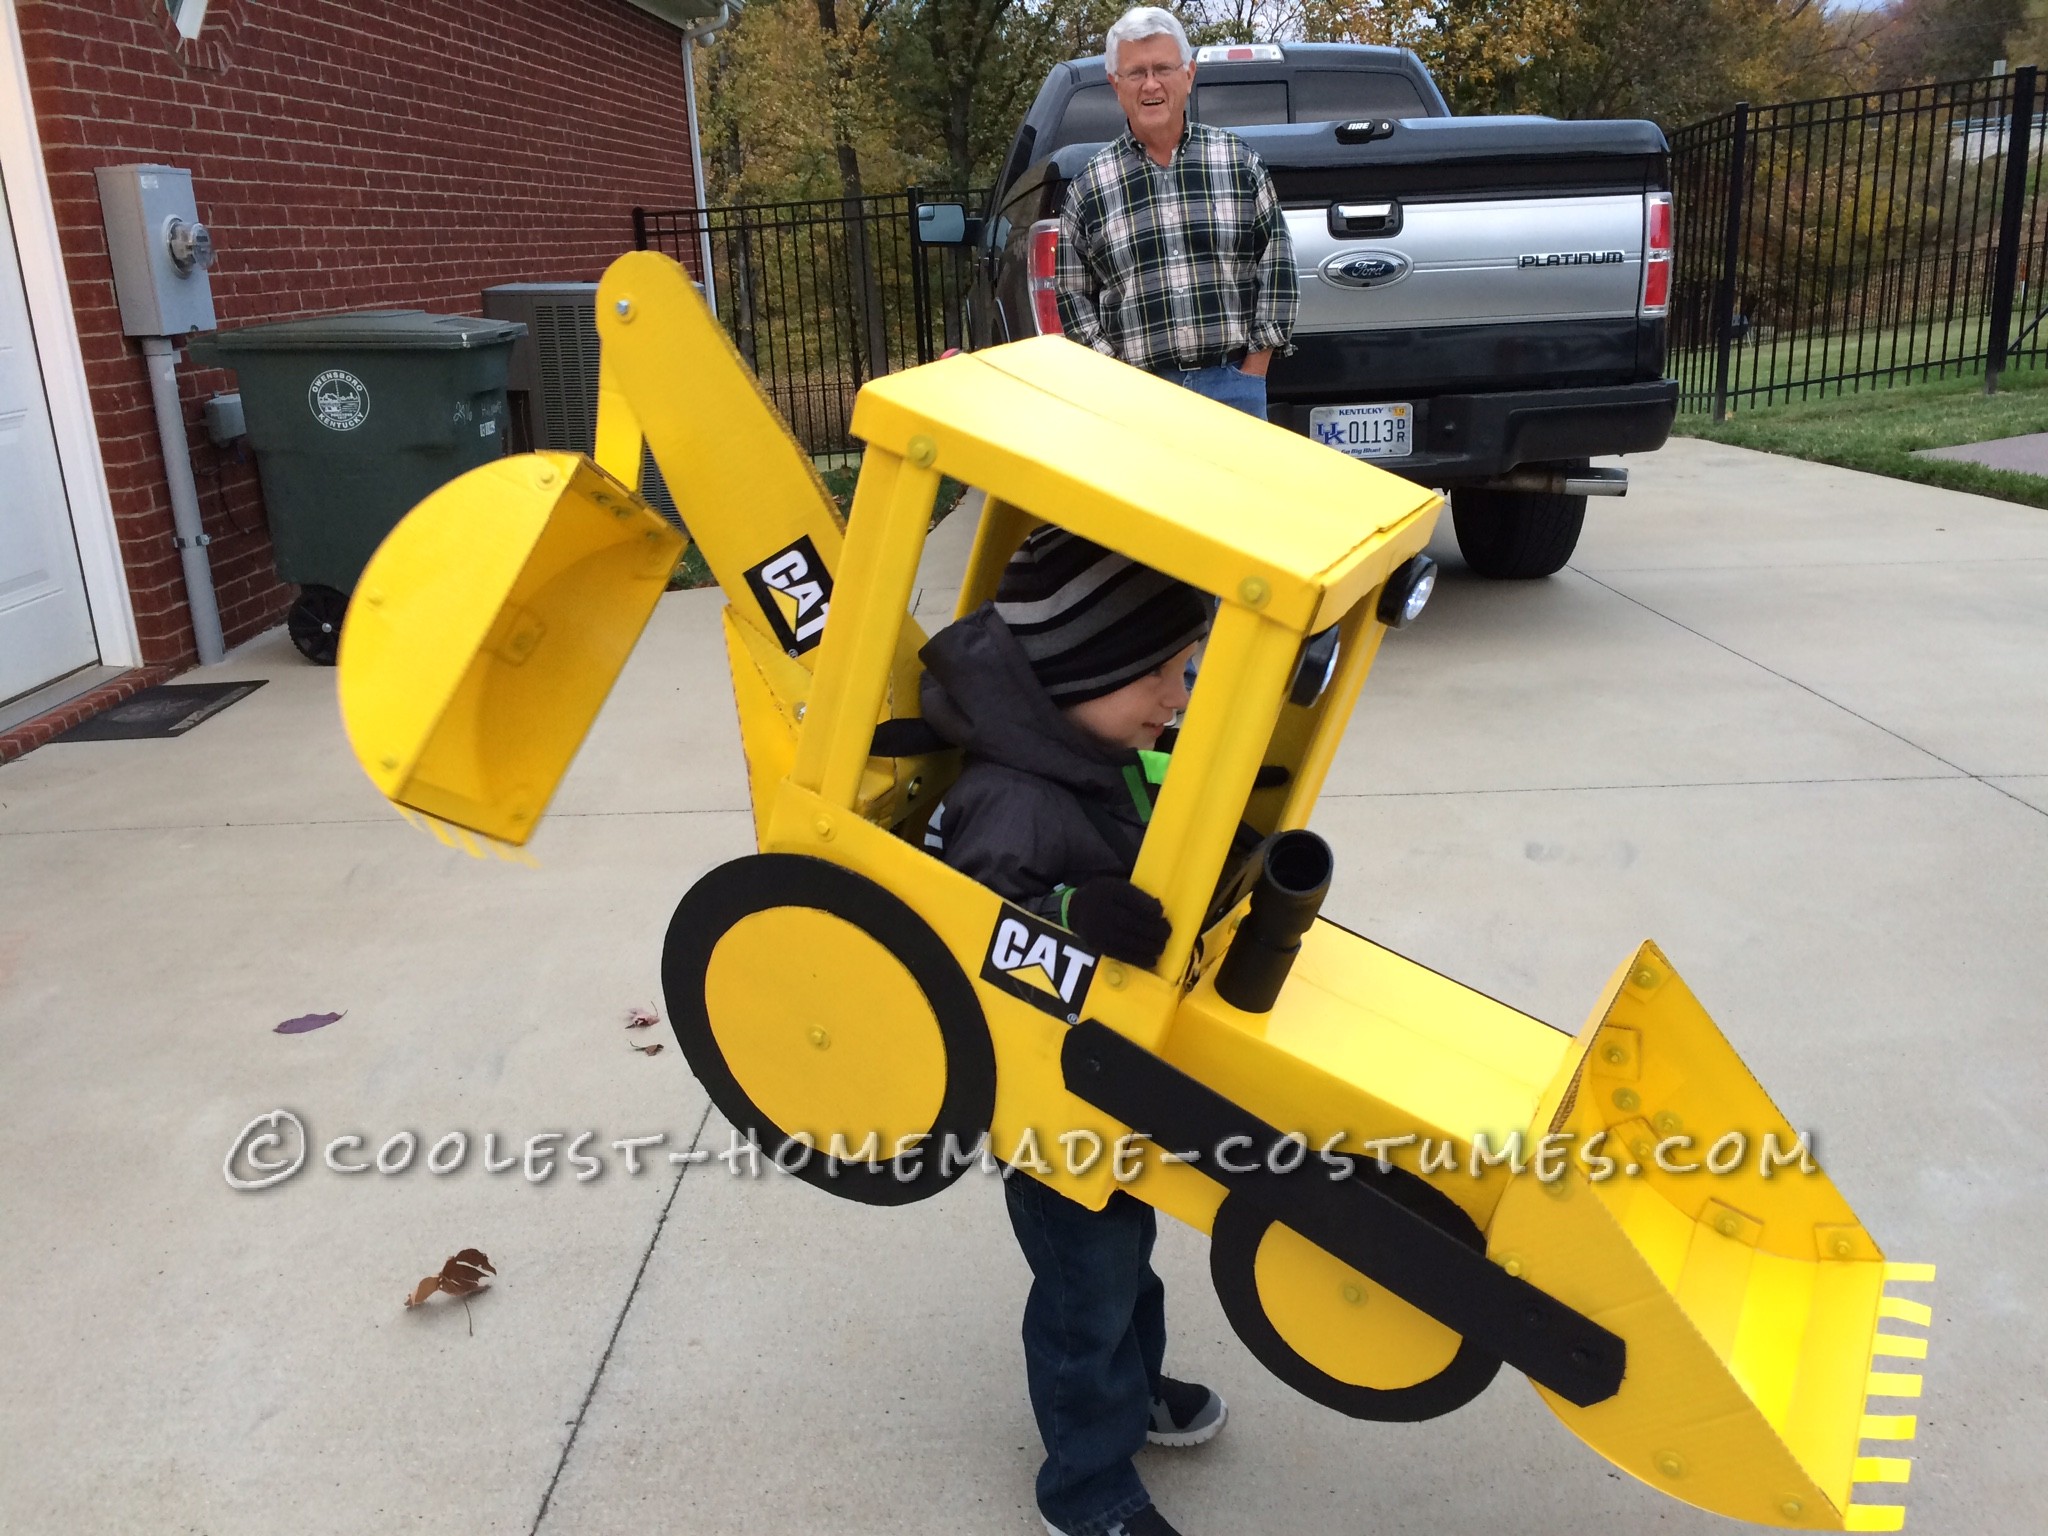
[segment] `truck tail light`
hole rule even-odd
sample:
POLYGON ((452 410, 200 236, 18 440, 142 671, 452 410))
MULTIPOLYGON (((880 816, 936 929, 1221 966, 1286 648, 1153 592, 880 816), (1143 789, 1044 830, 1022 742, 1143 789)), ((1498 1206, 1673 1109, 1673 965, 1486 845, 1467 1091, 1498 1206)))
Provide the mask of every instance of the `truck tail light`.
POLYGON ((1644 271, 1639 313, 1645 316, 1660 316, 1668 313, 1672 276, 1673 240, 1673 210, 1671 193, 1659 192, 1647 195, 1645 213, 1644 271))
POLYGON ((1029 237, 1028 287, 1038 334, 1063 335, 1063 328, 1059 314, 1055 284, 1056 261, 1059 237, 1058 220, 1040 220, 1032 226, 1029 237))

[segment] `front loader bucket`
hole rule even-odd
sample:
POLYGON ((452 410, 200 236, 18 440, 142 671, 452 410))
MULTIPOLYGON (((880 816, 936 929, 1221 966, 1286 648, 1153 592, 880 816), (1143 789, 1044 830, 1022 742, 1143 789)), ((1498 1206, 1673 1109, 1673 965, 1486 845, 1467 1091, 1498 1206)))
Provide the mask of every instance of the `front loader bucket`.
POLYGON ((1932 1278, 1925 1267, 1891 1265, 1661 952, 1648 943, 1620 970, 1552 1082, 1525 1137, 1532 1158, 1546 1135, 1568 1157, 1562 1177, 1512 1179, 1486 1231, 1490 1257, 1627 1340, 1627 1371, 1619 1394, 1586 1408, 1543 1393, 1564 1422, 1619 1467, 1686 1502, 1741 1520, 1815 1530, 1899 1530, 1902 1508, 1851 1503, 1855 1482, 1904 1482, 1906 1460, 1860 1455, 1862 1439, 1910 1439, 1912 1418, 1868 1411, 1868 1396, 1918 1397, 1918 1374, 1871 1370, 1873 1353, 1924 1357, 1924 1338, 1878 1335, 1881 1317, 1925 1321, 1925 1307, 1886 1293, 1886 1281, 1932 1278))
POLYGON ((361 578, 344 626, 338 659, 338 687, 344 723, 355 754, 379 790, 396 803, 514 845, 525 843, 653 610, 681 552, 683 538, 631 491, 578 454, 545 453, 506 458, 466 473, 433 493, 401 521, 378 549, 361 578))

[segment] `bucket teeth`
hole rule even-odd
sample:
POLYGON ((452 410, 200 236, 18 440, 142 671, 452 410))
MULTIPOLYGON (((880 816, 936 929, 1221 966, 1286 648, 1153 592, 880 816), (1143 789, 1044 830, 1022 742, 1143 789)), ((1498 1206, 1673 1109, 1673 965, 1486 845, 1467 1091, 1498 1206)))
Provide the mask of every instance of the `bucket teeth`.
MULTIPOLYGON (((1904 1505, 1851 1503, 1845 1511, 1845 1530, 1853 1532, 1891 1532, 1903 1530, 1906 1511, 1904 1505)), ((1913 1461, 1904 1456, 1857 1456, 1852 1473, 1854 1484, 1906 1485, 1910 1479, 1913 1461)), ((1912 1442, 1918 1430, 1914 1414, 1865 1414, 1860 1432, 1863 1441, 1912 1442)), ((1918 1373, 1871 1370, 1868 1374, 1867 1397, 1918 1399, 1923 1393, 1923 1379, 1918 1373)), ((1880 1298, 1879 1319, 1925 1327, 1932 1325, 1932 1309, 1927 1304, 1887 1293, 1880 1298)), ((1926 1359, 1928 1340, 1922 1336, 1879 1332, 1872 1340, 1872 1357, 1926 1359)), ((1887 1287, 1898 1283, 1925 1284, 1935 1279, 1935 1265, 1886 1262, 1884 1276, 1887 1287)))
POLYGON ((537 869, 538 861, 525 849, 482 834, 473 833, 467 829, 433 816, 393 802, 400 815, 415 828, 432 836, 445 847, 462 851, 470 857, 482 860, 493 854, 501 861, 537 869))

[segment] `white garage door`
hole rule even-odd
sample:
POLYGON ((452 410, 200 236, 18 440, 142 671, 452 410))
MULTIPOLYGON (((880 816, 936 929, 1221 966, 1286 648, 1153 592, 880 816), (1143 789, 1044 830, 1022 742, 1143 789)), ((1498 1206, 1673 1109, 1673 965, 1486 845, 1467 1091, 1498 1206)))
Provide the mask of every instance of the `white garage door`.
POLYGON ((0 186, 0 705, 99 660, 4 192, 0 186))

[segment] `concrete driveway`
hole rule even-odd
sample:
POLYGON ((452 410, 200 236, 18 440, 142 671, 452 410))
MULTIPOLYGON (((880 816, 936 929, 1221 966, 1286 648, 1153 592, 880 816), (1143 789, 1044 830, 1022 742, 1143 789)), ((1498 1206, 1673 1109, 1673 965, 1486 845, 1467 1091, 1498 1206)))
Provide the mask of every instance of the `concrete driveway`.
MULTIPOLYGON (((660 937, 676 899, 704 868, 752 848, 713 592, 668 598, 535 843, 536 868, 467 858, 408 826, 378 800, 343 748, 328 675, 268 635, 217 671, 270 684, 179 740, 47 747, 0 771, 0 1527, 9 1532, 985 1533, 1025 1536, 1037 1452, 1015 1333, 1026 1282, 993 1184, 971 1177, 936 1201, 885 1213, 667 1153, 725 1149, 728 1135, 676 1052, 634 1053, 625 1010, 657 999, 660 937), (247 1123, 290 1109, 314 1149, 298 1176, 260 1193, 230 1189, 222 1162, 247 1123), (484 1249, 499 1271, 487 1295, 404 1311, 410 1287, 463 1247, 484 1249), (319 1149, 355 1134, 365 1161, 400 1131, 419 1138, 404 1172, 330 1172, 319 1149), (501 1162, 555 1132, 553 1176, 483 1168, 487 1132, 501 1162), (634 1176, 609 1142, 663 1133, 634 1176), (347 1010, 326 1029, 279 1036, 282 1019, 347 1010)), ((1577 563, 1553 581, 1500 587, 1466 577, 1445 534, 1446 576, 1424 621, 1388 643, 1316 820, 1341 859, 1332 917, 1555 1023, 1576 1026, 1610 970, 1645 935, 1658 939, 1894 1257, 1940 1264, 1909 1530, 1972 1534, 2033 1529, 2048 1495, 2043 1278, 2048 1269, 2041 1035, 2048 956, 2048 513, 1711 445, 1683 442, 1637 464, 1634 495, 1596 508, 1577 563)), ((1253 1363, 1221 1319, 1198 1235, 1168 1226, 1159 1245, 1175 1330, 1168 1368, 1218 1385, 1235 1409, 1228 1433, 1197 1453, 1153 1453, 1145 1470, 1163 1509, 1191 1535, 1732 1530, 1617 1474, 1561 1427, 1512 1371, 1469 1408, 1421 1426, 1361 1425, 1297 1399, 1253 1363)), ((943 612, 968 529, 959 519, 936 539, 923 609, 943 612)))

